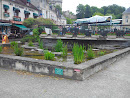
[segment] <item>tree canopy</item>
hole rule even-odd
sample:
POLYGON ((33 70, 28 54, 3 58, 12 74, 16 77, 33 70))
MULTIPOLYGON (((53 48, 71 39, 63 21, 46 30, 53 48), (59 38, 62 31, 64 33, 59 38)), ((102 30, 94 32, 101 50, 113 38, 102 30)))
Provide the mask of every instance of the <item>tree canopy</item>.
POLYGON ((77 7, 77 11, 76 9, 77 14, 76 15, 78 19, 83 18, 88 18, 95 15, 102 15, 100 16, 104 15, 102 16, 112 15, 114 19, 121 19, 122 18, 122 14, 125 10, 125 7, 120 6, 115 4, 107 6, 104 6, 100 8, 95 7, 97 6, 92 6, 79 4, 77 7))

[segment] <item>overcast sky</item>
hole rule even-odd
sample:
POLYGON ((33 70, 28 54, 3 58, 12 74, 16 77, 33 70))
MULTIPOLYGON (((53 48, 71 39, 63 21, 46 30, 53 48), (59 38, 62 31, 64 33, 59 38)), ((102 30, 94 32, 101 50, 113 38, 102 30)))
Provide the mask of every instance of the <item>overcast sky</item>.
POLYGON ((122 6, 126 8, 129 8, 130 6, 130 0, 63 0, 63 11, 65 11, 69 10, 76 14, 76 9, 79 4, 87 5, 85 4, 87 4, 91 6, 95 6, 99 8, 103 6, 108 6, 109 5, 116 4, 122 6))

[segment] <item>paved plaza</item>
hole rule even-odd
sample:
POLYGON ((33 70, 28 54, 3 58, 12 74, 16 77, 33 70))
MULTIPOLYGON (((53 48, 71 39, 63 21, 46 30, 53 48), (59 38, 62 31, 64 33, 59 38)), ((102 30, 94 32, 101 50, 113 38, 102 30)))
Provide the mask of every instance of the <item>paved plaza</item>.
POLYGON ((10 70, 0 68, 0 98, 130 98, 130 55, 128 55, 118 62, 117 62, 105 69, 99 72, 88 78, 84 81, 78 81, 65 79, 57 78, 41 75, 33 74, 26 72, 10 70))

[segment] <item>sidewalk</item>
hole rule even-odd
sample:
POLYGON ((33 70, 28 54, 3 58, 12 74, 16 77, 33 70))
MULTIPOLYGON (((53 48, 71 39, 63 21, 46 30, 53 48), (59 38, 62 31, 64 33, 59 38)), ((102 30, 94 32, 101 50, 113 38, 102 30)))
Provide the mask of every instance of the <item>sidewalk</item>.
POLYGON ((77 81, 64 79, 48 77, 48 76, 39 75, 28 73, 26 73, 18 71, 8 70, 0 68, 0 98, 130 98, 130 55, 128 55, 128 56, 119 61, 120 62, 115 63, 104 70, 101 71, 95 74, 84 81, 77 81))

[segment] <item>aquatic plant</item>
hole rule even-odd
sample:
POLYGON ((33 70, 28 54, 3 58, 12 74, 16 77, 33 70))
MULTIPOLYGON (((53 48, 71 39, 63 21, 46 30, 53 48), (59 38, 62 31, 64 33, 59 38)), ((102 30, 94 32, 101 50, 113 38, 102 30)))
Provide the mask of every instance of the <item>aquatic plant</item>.
POLYGON ((107 51, 99 51, 98 54, 99 56, 103 56, 106 52, 107 51))
POLYGON ((45 60, 54 60, 55 54, 53 54, 53 53, 48 51, 44 51, 44 54, 45 60))
POLYGON ((28 44, 28 46, 32 46, 30 47, 34 46, 32 41, 30 40, 28 44))
POLYGON ((55 51, 58 52, 62 52, 63 42, 61 39, 59 40, 57 40, 57 42, 55 46, 55 51))
POLYGON ((17 43, 14 47, 14 52, 16 56, 22 56, 23 54, 23 48, 19 48, 17 43))
POLYGON ((88 45, 87 54, 87 59, 93 59, 95 56, 95 54, 93 50, 92 51, 92 46, 90 45, 88 45))
POLYGON ((84 57, 85 47, 81 45, 79 45, 76 43, 77 44, 74 43, 72 51, 73 53, 74 58, 74 62, 75 64, 79 64, 83 62, 84 61, 84 57))
POLYGON ((0 54, 2 51, 2 46, 0 46, 0 54))
POLYGON ((65 57, 67 56, 68 50, 67 45, 63 45, 62 52, 62 56, 65 57))
POLYGON ((14 49, 14 46, 18 45, 18 43, 14 41, 13 40, 10 44, 12 49, 13 47, 14 49))

